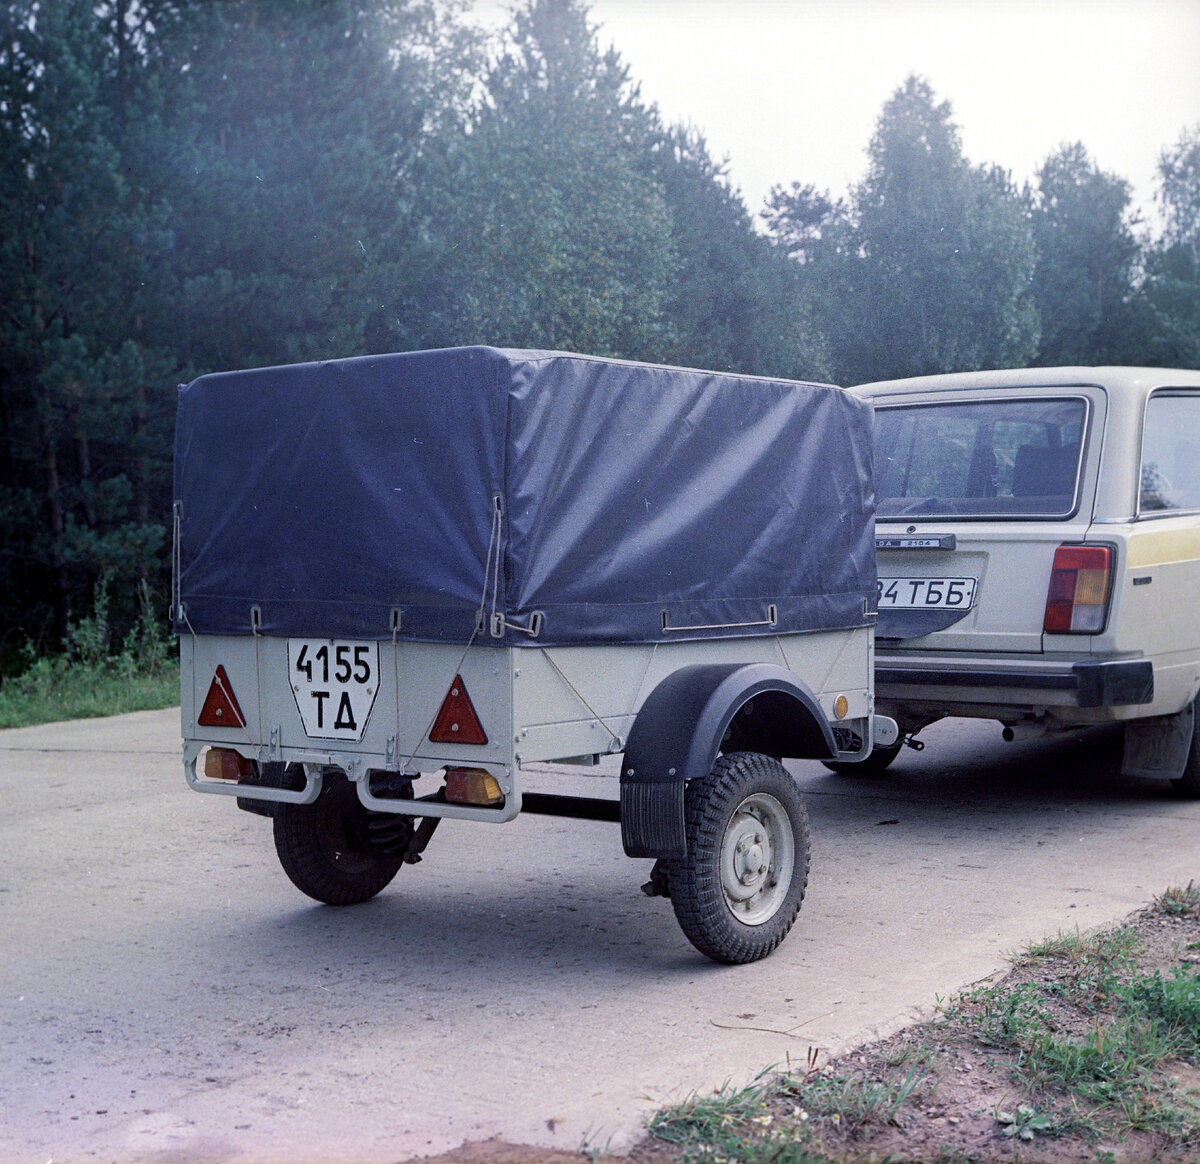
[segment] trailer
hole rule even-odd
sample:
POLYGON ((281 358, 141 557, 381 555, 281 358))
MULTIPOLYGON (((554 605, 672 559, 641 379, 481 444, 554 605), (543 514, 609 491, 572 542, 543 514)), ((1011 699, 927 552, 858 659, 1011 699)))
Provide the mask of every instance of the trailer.
POLYGON ((180 389, 176 430, 173 621, 180 639, 183 760, 188 784, 270 818, 280 864, 301 892, 333 906, 363 902, 383 890, 403 866, 417 864, 442 818, 502 824, 527 811, 618 821, 625 853, 655 861, 645 890, 669 899, 686 937, 715 961, 748 962, 770 953, 793 926, 808 882, 809 834, 803 801, 783 758, 854 761, 895 740, 895 724, 873 714, 874 566, 871 407, 834 387, 545 352, 473 347, 377 356, 205 375, 180 389), (547 762, 588 765, 620 754, 613 795, 587 798, 524 790, 523 769, 547 762))

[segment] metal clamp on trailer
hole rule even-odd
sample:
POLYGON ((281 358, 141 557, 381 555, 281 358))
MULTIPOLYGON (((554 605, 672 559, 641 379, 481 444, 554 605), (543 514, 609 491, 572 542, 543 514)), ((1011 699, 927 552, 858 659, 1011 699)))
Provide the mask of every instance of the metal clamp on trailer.
POLYGON ((309 897, 338 906, 368 899, 422 855, 443 817, 502 823, 523 812, 619 822, 627 854, 655 860, 648 887, 670 900, 686 937, 717 961, 750 961, 771 952, 793 924, 807 884, 808 826, 798 784, 783 759, 862 760, 889 729, 874 713, 871 662, 875 594, 870 409, 838 388, 548 353, 469 347, 208 375, 181 389, 176 437, 174 612, 181 643, 183 760, 189 785, 270 818, 282 868, 309 897), (621 755, 613 796, 583 797, 523 787, 530 764, 582 762, 621 755))

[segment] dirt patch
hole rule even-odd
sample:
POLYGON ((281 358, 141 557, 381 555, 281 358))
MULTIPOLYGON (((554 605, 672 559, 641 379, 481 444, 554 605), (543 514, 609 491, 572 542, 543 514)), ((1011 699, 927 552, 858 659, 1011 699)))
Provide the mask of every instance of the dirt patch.
MULTIPOLYGON (((829 1062, 810 1062, 807 1069, 775 1077, 754 1088, 699 1096, 654 1118, 650 1134, 626 1158, 634 1164, 871 1164, 878 1161, 954 1164, 1065 1164, 1069 1162, 1200 1161, 1200 1005, 1192 985, 1200 971, 1200 889, 1181 907, 1165 898, 1102 935, 1067 935, 1031 948, 1008 972, 976 985, 942 1007, 936 1018, 829 1062), (1136 1075, 1137 1086, 1106 1090, 1104 1053, 1128 1054, 1128 1046, 1107 1033, 1120 1025, 1112 997, 1129 998, 1129 982, 1169 984, 1181 975, 1186 981, 1183 1054, 1157 1060, 1136 1075), (1097 1059, 1096 1081, 1085 1097, 1064 1087, 1053 1072, 1030 1076, 1031 1047, 1044 1046, 1047 1031, 1055 1036, 1054 1044, 1097 1059)), ((582 1159, 614 1161, 618 1158, 488 1141, 429 1159, 428 1164, 564 1164, 582 1159)))
POLYGON ((977 985, 943 1006, 935 1019, 807 1071, 779 1077, 756 1097, 745 1092, 704 1099, 657 1118, 658 1131, 676 1143, 647 1142, 632 1152, 633 1161, 786 1161, 796 1164, 925 1161, 1065 1164, 1069 1161, 1200 1161, 1200 984, 1200 899, 1186 909, 1165 912, 1161 901, 1100 938, 1073 934, 1032 948, 1009 972, 977 985), (1160 983, 1163 995, 1182 995, 1186 1006, 1180 1056, 1135 1061, 1140 1019, 1123 1019, 1120 1004, 1145 996, 1151 1012, 1160 983), (1063 1059, 1062 1072, 1035 1066, 1047 1046, 1063 1059), (1081 1091, 1061 1086, 1067 1072, 1087 1080, 1081 1091), (1170 990, 1179 972, 1184 990, 1170 990))

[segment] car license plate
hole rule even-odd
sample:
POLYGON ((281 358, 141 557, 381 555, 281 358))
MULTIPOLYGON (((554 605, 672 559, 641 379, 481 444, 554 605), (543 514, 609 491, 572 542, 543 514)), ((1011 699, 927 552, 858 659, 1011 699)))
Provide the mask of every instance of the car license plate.
POLYGON ((878 608, 952 609, 968 610, 973 606, 977 583, 975 578, 903 578, 881 577, 878 581, 878 608))
POLYGON ((358 741, 362 739, 379 685, 379 643, 321 639, 290 638, 288 642, 289 680, 306 734, 311 738, 358 741))

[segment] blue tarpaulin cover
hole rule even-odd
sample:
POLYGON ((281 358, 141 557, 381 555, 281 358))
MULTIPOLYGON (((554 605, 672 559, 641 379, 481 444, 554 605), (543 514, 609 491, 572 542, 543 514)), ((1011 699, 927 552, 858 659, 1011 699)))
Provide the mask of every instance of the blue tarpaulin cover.
POLYGON ((538 645, 668 641, 862 626, 875 598, 871 406, 834 387, 631 363, 562 353, 472 347, 358 358, 207 375, 180 389, 176 429, 177 629, 181 633, 249 635, 256 616, 261 634, 380 640, 398 638, 439 642, 538 645))

